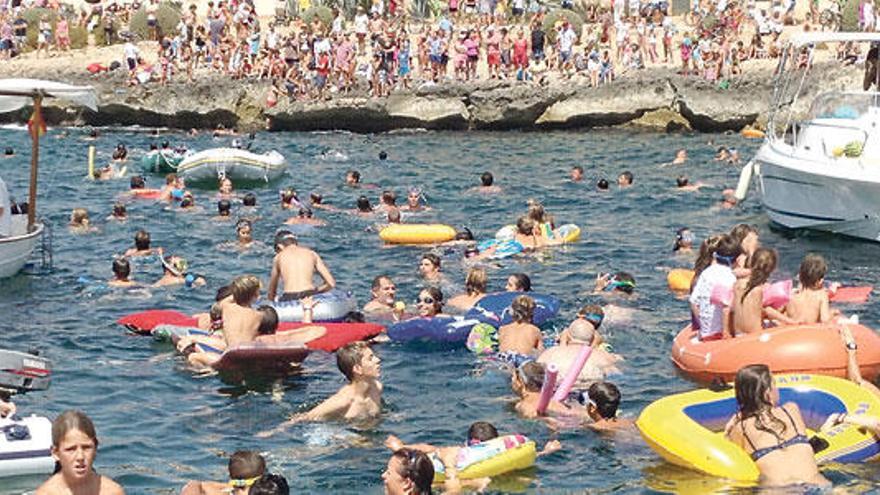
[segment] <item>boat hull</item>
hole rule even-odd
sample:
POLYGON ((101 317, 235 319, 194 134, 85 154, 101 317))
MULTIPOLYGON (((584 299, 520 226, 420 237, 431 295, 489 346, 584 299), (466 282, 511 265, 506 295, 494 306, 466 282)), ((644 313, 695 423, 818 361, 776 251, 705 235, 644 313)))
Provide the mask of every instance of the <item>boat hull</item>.
POLYGON ((287 163, 285 159, 280 153, 273 151, 263 154, 257 154, 244 150, 232 148, 215 148, 196 153, 185 158, 177 167, 177 174, 188 180, 198 182, 216 181, 221 177, 226 177, 234 181, 256 182, 260 181, 269 182, 280 178, 287 169, 287 163))
POLYGON ((24 215, 12 215, 13 231, 13 236, 5 238, 0 238, 0 278, 7 278, 13 276, 20 271, 29 259, 43 231, 44 227, 41 223, 37 223, 33 232, 27 232, 27 217, 24 215))
POLYGON ((142 169, 146 172, 157 174, 164 174, 176 172, 178 166, 184 158, 184 155, 172 152, 152 151, 142 157, 141 162, 142 169))

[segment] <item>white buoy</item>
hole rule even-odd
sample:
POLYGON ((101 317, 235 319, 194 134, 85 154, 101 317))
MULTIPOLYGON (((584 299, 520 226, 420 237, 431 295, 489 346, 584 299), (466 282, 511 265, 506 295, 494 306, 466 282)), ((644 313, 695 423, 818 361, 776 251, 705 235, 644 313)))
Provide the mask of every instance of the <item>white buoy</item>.
POLYGON ((753 160, 751 160, 742 168, 735 193, 736 200, 740 201, 744 200, 751 182, 755 164, 753 160))

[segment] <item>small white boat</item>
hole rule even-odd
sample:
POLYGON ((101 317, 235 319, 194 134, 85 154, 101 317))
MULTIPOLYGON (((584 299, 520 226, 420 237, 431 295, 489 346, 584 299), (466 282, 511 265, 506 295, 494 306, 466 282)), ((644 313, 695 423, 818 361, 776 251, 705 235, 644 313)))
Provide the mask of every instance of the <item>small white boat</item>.
POLYGON ((44 230, 43 224, 39 222, 35 223, 32 229, 28 232, 27 215, 12 215, 12 236, 0 238, 0 278, 6 278, 15 275, 28 261, 44 230))
MULTIPOLYGON (((813 59, 813 49, 829 43, 860 43, 864 45, 880 42, 880 33, 812 32, 793 37, 790 50, 785 50, 776 81, 765 141, 753 160, 743 169, 737 193, 739 199, 743 198, 752 175, 758 179, 764 210, 772 222, 787 228, 820 230, 880 242, 880 91, 862 91, 861 81, 880 83, 867 75, 864 66, 854 66, 848 70, 856 73, 859 87, 820 93, 813 99, 805 118, 795 121, 795 115, 804 115, 804 107, 799 98, 809 84, 804 84, 811 67, 798 67, 799 53, 813 59)), ((835 60, 836 70, 846 70, 835 60)))
POLYGON ((237 148, 212 148, 188 156, 177 166, 177 174, 188 180, 197 182, 216 181, 223 177, 228 178, 233 181, 260 181, 269 182, 280 178, 287 169, 287 162, 283 155, 274 150, 263 154, 259 154, 237 148))
POLYGON ((22 418, 0 418, 0 479, 17 476, 49 475, 54 471, 55 461, 51 454, 52 436, 52 423, 48 418, 34 415, 22 418))

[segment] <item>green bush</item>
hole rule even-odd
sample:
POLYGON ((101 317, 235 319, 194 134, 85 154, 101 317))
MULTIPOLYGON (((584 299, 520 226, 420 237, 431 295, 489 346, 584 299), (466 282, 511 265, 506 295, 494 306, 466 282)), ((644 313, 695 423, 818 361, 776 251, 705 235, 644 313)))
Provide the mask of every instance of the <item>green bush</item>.
POLYGON ((329 29, 332 24, 334 16, 333 11, 328 7, 321 5, 314 5, 302 13, 301 17, 304 22, 311 25, 316 16, 321 22, 325 29, 329 29))
POLYGON ((27 27, 26 48, 35 49, 37 45, 37 38, 39 27, 39 23, 43 16, 48 16, 48 18, 53 27, 53 34, 57 16, 55 11, 51 9, 41 8, 34 8, 24 11, 22 15, 27 22, 27 27))
POLYGON ((557 31, 553 28, 557 21, 563 21, 568 20, 580 40, 583 28, 583 21, 582 17, 572 10, 562 9, 556 9, 547 14, 543 22, 543 28, 548 39, 551 44, 555 43, 557 31))
MULTIPOLYGON (((162 34, 169 34, 174 32, 181 17, 181 3, 166 1, 159 4, 156 15, 159 32, 162 34)), ((147 14, 144 6, 132 14, 128 30, 144 40, 149 39, 149 33, 147 23, 147 14)), ((97 41, 97 32, 96 34, 96 43, 97 41)))
POLYGON ((82 27, 77 24, 69 22, 69 27, 71 46, 72 49, 79 49, 87 47, 88 43, 88 33, 86 29, 82 27))
POLYGON ((840 27, 840 31, 858 31, 858 26, 859 0, 845 0, 841 2, 842 26, 840 27))

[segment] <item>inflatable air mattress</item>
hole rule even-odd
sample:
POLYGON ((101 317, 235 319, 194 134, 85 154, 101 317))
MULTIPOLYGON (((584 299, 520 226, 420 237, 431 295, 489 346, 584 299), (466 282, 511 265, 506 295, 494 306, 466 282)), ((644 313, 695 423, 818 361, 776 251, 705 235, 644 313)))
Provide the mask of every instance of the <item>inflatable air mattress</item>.
POLYGON ((396 323, 388 327, 387 332, 390 339, 399 342, 415 342, 449 344, 465 344, 472 327, 481 321, 458 316, 437 316, 432 318, 420 317, 414 318, 396 323))
POLYGON ((476 319, 483 323, 487 323, 496 327, 512 323, 510 305, 517 296, 526 295, 534 299, 536 305, 533 316, 534 325, 540 325, 553 318, 558 314, 560 307, 560 301, 555 297, 544 294, 529 292, 505 292, 486 295, 475 304, 473 308, 466 313, 467 318, 476 319))
MULTIPOLYGON (((330 321, 341 320, 347 313, 357 310, 357 304, 350 292, 335 289, 328 292, 313 296, 315 304, 312 317, 313 321, 330 321)), ((270 303, 277 311, 280 321, 289 322, 295 322, 302 321, 304 313, 301 300, 270 303)))

